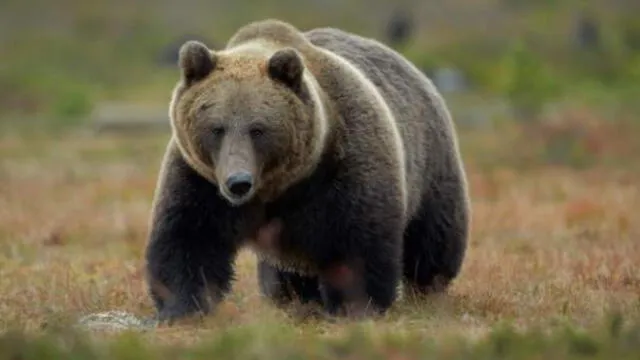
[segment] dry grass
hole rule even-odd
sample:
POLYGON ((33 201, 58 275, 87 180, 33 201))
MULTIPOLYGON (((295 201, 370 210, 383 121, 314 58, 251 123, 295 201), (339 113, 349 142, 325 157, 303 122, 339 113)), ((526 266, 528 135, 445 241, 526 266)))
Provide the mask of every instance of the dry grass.
MULTIPOLYGON (((484 171, 474 166, 472 153, 468 154, 469 177, 473 199, 473 227, 471 243, 462 273, 448 294, 419 304, 398 303, 386 318, 370 324, 376 332, 411 333, 437 338, 448 335, 479 336, 501 321, 509 320, 521 327, 548 326, 565 319, 583 325, 592 324, 610 311, 619 311, 633 317, 640 315, 640 224, 637 213, 640 205, 640 173, 622 168, 574 171, 557 168, 536 168, 525 171, 505 169, 484 171)), ((11 136, 0 139, 0 324, 2 331, 13 326, 27 332, 36 332, 48 323, 101 310, 119 309, 149 316, 152 312, 151 303, 146 294, 141 269, 150 203, 166 136, 125 138, 105 137, 96 138, 78 134, 59 138, 26 138, 11 136)), ((253 255, 245 251, 238 260, 239 279, 232 294, 205 326, 200 328, 185 326, 161 329, 144 335, 157 342, 189 344, 225 327, 289 325, 297 331, 339 337, 349 325, 313 321, 298 323, 260 298, 255 280, 253 255)))

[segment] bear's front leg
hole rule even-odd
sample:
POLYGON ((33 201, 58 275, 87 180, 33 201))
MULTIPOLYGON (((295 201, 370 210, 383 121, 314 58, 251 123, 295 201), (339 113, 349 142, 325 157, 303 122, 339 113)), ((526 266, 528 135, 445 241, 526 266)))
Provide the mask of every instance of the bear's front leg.
POLYGON ((234 239, 232 224, 238 210, 230 208, 217 194, 217 188, 194 172, 176 152, 169 152, 162 169, 154 202, 149 240, 146 251, 148 288, 158 313, 158 321, 171 321, 198 313, 206 314, 212 311, 216 305, 230 289, 233 275, 233 264, 238 247, 234 239))
POLYGON ((171 321, 197 313, 208 314, 230 289, 233 275, 233 263, 236 251, 235 247, 218 239, 215 235, 208 237, 198 235, 202 233, 216 230, 212 227, 191 225, 188 216, 195 214, 177 210, 168 212, 164 219, 157 222, 147 251, 147 271, 149 291, 158 312, 158 321, 171 321), (210 240, 211 244, 203 243, 210 240))

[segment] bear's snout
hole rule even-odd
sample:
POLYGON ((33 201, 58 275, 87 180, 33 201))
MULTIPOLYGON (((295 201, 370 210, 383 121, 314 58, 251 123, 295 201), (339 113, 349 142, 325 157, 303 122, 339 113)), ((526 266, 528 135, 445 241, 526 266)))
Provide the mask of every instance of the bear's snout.
POLYGON ((245 171, 240 171, 229 175, 225 182, 225 185, 232 196, 239 198, 243 198, 244 197, 251 192, 254 183, 253 176, 249 172, 245 171))

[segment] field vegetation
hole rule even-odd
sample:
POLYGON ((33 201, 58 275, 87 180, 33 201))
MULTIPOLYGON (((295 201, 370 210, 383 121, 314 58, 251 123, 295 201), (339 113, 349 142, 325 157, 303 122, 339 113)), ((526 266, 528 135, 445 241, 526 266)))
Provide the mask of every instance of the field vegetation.
MULTIPOLYGON (((176 10, 162 0, 153 14, 119 1, 83 3, 67 0, 55 4, 61 11, 48 12, 53 3, 43 1, 23 2, 7 0, 0 7, 0 174, 0 359, 195 359, 216 358, 263 359, 420 359, 429 356, 445 359, 637 359, 640 354, 640 153, 638 105, 640 90, 640 28, 637 17, 628 16, 634 3, 589 1, 587 8, 602 18, 604 31, 601 50, 588 52, 570 47, 569 22, 574 4, 563 3, 474 1, 475 16, 486 16, 482 33, 470 19, 469 1, 451 0, 445 9, 470 21, 446 22, 420 7, 424 18, 415 37, 400 49, 425 70, 454 65, 469 74, 470 91, 445 95, 456 118, 472 199, 473 222, 470 244, 462 273, 447 293, 418 301, 400 300, 384 318, 359 322, 330 321, 302 317, 297 309, 278 310, 259 296, 255 275, 255 258, 244 251, 237 260, 238 279, 231 294, 213 315, 200 322, 142 331, 100 332, 72 327, 81 315, 120 309, 146 318, 154 313, 143 279, 143 256, 152 196, 168 132, 93 134, 90 113, 104 101, 123 101, 166 106, 177 72, 174 65, 157 65, 157 57, 164 45, 185 31, 215 36, 220 44, 243 22, 272 15, 304 26, 331 25, 379 37, 372 20, 348 21, 361 5, 358 1, 345 2, 344 13, 336 19, 319 11, 315 17, 296 14, 286 2, 268 8, 255 2, 225 8, 231 16, 216 15, 217 23, 202 19, 206 4, 193 0, 193 27, 171 28, 163 16, 176 10), (508 111, 490 112, 487 103, 506 103, 508 111), (469 113, 485 120, 479 123, 468 122, 469 113), (35 5, 43 7, 36 13, 26 16, 35 5)), ((373 19, 386 12, 383 5, 371 5, 373 19)))

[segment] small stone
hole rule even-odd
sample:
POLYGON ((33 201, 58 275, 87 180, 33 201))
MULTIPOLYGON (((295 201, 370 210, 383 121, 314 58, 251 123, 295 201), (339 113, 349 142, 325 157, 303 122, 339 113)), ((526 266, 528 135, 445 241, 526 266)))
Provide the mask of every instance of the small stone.
POLYGON ((146 319, 140 318, 133 314, 123 311, 113 310, 115 311, 110 311, 90 314, 83 317, 78 321, 78 325, 86 328, 92 330, 122 331, 127 330, 135 330, 144 331, 155 327, 157 323, 154 319, 146 319))

